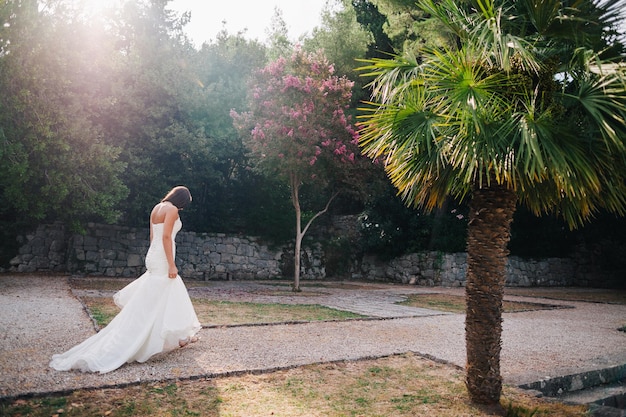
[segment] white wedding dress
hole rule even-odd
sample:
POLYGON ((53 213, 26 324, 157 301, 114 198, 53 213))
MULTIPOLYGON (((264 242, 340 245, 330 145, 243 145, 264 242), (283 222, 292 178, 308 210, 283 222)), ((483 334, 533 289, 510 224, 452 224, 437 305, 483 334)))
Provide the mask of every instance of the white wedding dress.
MULTIPOLYGON (((52 356, 51 367, 57 370, 64 371, 72 369, 104 373, 112 371, 128 362, 144 362, 156 354, 174 349, 179 347, 179 341, 193 337, 201 328, 186 288, 179 275, 174 279, 168 278, 168 265, 162 243, 163 223, 151 225, 153 232, 152 242, 146 256, 146 272, 114 295, 114 301, 121 309, 120 313, 104 328, 91 337, 64 353, 52 356)), ((176 219, 172 233, 172 242, 182 226, 180 219, 176 219)), ((175 256, 175 243, 173 250, 175 256)))

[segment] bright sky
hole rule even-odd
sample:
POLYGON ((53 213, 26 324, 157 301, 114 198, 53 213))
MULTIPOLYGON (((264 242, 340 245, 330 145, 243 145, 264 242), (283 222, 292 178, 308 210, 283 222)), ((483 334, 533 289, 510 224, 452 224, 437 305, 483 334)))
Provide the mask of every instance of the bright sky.
POLYGON ((291 40, 297 40, 303 33, 311 33, 312 29, 320 24, 320 14, 327 0, 174 0, 169 3, 168 7, 179 12, 191 11, 191 21, 186 27, 187 34, 198 48, 205 41, 214 40, 219 31, 223 28, 222 22, 226 21, 226 28, 230 34, 234 34, 247 28, 246 37, 250 39, 256 39, 263 42, 267 39, 266 31, 270 26, 275 7, 280 9, 287 26, 291 40))

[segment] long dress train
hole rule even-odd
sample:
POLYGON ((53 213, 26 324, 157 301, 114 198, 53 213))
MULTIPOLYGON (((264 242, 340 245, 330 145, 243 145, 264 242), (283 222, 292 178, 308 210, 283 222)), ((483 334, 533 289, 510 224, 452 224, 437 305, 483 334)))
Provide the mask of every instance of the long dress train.
MULTIPOLYGON (((151 224, 153 231, 152 241, 146 256, 146 272, 114 295, 114 301, 122 310, 105 328, 63 354, 53 355, 50 364, 52 368, 62 371, 73 369, 104 373, 112 371, 128 362, 144 362, 156 354, 169 351, 179 347, 179 342, 196 334, 201 327, 185 286, 179 275, 174 279, 168 278, 168 265, 162 242, 163 224, 151 224)), ((183 224, 177 218, 172 233, 172 242, 183 224)), ((173 249, 175 256, 175 243, 173 249)))

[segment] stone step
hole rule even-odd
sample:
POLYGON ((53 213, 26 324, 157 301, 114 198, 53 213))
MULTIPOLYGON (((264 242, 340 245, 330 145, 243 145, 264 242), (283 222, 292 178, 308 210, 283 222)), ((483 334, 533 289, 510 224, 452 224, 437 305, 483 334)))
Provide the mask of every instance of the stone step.
POLYGON ((563 402, 577 404, 589 404, 593 403, 602 406, 607 406, 617 408, 626 409, 626 383, 622 382, 618 382, 612 384, 602 385, 577 391, 566 393, 558 398, 563 402))
POLYGON ((552 378, 520 386, 521 388, 539 391, 545 396, 554 398, 561 402, 571 404, 589 404, 591 416, 596 417, 626 417, 626 364, 609 368, 560 377, 552 378))
POLYGON ((575 374, 544 379, 532 383, 521 385, 519 388, 540 391, 544 396, 557 397, 573 392, 610 384, 622 382, 626 379, 626 364, 575 374))

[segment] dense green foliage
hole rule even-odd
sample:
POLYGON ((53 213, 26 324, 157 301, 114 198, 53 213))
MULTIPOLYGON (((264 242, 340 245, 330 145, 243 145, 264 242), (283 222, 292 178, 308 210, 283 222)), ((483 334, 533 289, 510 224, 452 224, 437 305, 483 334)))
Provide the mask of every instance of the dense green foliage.
MULTIPOLYGON (((255 234, 276 242, 288 240, 293 234, 292 213, 289 188, 251 170, 241 135, 233 126, 230 109, 247 110, 248 78, 258 69, 295 47, 287 38, 280 12, 275 17, 269 46, 224 32, 195 50, 181 31, 190 16, 179 16, 168 9, 168 0, 130 0, 102 9, 92 16, 67 0, 54 0, 39 8, 37 0, 15 0, 0 3, 0 109, 0 193, 5 203, 0 209, 3 236, 2 263, 10 259, 16 233, 42 222, 64 221, 78 231, 89 220, 144 227, 151 206, 175 184, 186 184, 192 191, 195 201, 182 215, 189 230, 255 234)), ((367 48, 368 36, 355 22, 350 28, 350 12, 341 10, 336 17, 329 11, 326 18, 330 25, 308 39, 312 49, 331 48, 332 30, 356 33, 353 43, 332 50, 334 63, 344 76, 367 48)), ((303 199, 313 201, 318 197, 316 191, 304 188, 303 199)), ((352 200, 332 210, 349 210, 359 205, 352 200)))
POLYGON ((120 214, 115 204, 128 193, 120 178, 125 166, 119 157, 122 148, 107 140, 107 132, 94 116, 98 110, 107 107, 110 97, 103 91, 109 81, 111 67, 109 57, 101 54, 92 46, 102 33, 96 28, 86 37, 86 26, 76 22, 65 25, 54 25, 51 17, 36 13, 36 2, 5 3, 8 24, 3 31, 4 48, 0 61, 0 84, 2 91, 0 98, 0 188, 5 205, 0 210, 10 217, 19 217, 26 221, 58 219, 78 225, 80 221, 96 216, 108 221, 115 221, 120 214), (55 45, 64 45, 64 53, 60 54, 55 45), (103 83, 94 83, 94 79, 103 76, 103 83))
MULTIPOLYGON (((150 208, 172 185, 185 184, 191 189, 195 201, 182 215, 187 230, 261 235, 271 242, 287 242, 294 234, 290 187, 252 170, 240 133, 233 126, 229 110, 248 111, 248 80, 253 73, 279 57, 291 55, 296 42, 287 38, 286 25, 279 10, 271 23, 269 41, 266 45, 225 31, 196 50, 182 32, 190 16, 175 14, 168 9, 169 0, 126 0, 89 16, 69 0, 48 0, 43 8, 36 0, 9 0, 0 2, 0 197, 0 265, 6 265, 17 247, 15 235, 44 222, 62 221, 79 231, 88 220, 144 227, 150 208)), ((323 50, 339 76, 345 76, 355 83, 348 115, 355 115, 357 106, 371 93, 363 86, 369 79, 355 75, 356 59, 382 57, 407 45, 439 41, 439 30, 420 22, 421 15, 407 12, 408 1, 336 0, 324 11, 321 26, 299 42, 308 53, 323 50)), ((332 213, 361 215, 379 225, 380 229, 365 228, 361 250, 392 256, 417 249, 462 250, 466 223, 455 216, 462 207, 452 206, 431 215, 404 207, 393 191, 387 189, 382 175, 370 177, 354 196, 337 198, 329 208, 332 213)), ((302 200, 307 207, 323 208, 327 197, 310 187, 302 187, 302 200)), ((532 245, 520 243, 520 252, 532 252, 532 245)), ((519 237, 526 235, 528 222, 524 221, 519 237)), ((554 237, 559 247, 564 239, 554 237)), ((362 179, 354 178, 353 187, 362 179)))
POLYGON ((241 142, 229 116, 230 108, 241 106, 246 95, 246 79, 252 71, 266 64, 265 46, 225 33, 199 50, 194 50, 181 32, 188 16, 178 16, 167 9, 167 1, 128 1, 119 9, 111 9, 97 17, 83 15, 72 9, 69 2, 60 1, 40 10, 35 1, 14 1, 0 4, 4 23, 1 36, 0 75, 0 130, 2 138, 0 165, 0 192, 7 204, 2 207, 3 221, 67 221, 79 230, 83 222, 93 220, 143 226, 150 208, 172 185, 185 184, 194 192, 194 203, 184 217, 190 228, 200 231, 245 231, 258 232, 265 229, 258 217, 272 217, 256 211, 247 217, 244 211, 255 205, 280 218, 280 201, 285 195, 268 181, 262 181, 246 169, 246 160, 241 142), (241 200, 256 198, 255 203, 241 200))

